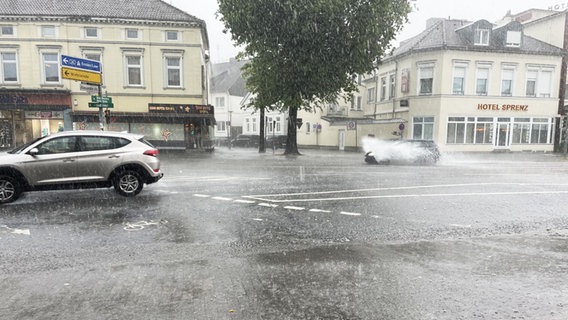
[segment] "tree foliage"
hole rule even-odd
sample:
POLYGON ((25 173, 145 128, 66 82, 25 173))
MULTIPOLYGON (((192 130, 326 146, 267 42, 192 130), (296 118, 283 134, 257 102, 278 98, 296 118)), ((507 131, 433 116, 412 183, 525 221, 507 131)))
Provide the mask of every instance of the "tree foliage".
POLYGON ((357 74, 362 74, 372 71, 406 21, 410 8, 409 0, 218 0, 221 19, 237 45, 244 47, 243 57, 249 59, 243 70, 247 81, 248 90, 255 95, 254 107, 289 111, 289 135, 286 153, 297 153, 295 123, 298 110, 312 111, 319 106, 337 101, 341 94, 349 95, 357 90, 353 77, 357 74))

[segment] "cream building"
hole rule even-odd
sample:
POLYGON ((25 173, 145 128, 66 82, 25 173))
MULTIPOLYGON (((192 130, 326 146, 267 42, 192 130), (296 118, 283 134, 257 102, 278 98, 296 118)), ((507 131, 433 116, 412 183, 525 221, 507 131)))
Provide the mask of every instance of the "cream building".
MULTIPOLYGON (((208 102, 209 78, 208 38, 205 22, 160 0, 142 0, 136 1, 116 0, 111 2, 60 0, 55 2, 14 0, 0 2, 0 137, 5 148, 61 129, 100 129, 141 133, 160 148, 198 148, 204 145, 214 125, 213 107, 208 102), (62 55, 101 62, 102 87, 67 78, 62 69, 62 55), (109 96, 113 103, 109 117, 101 117, 102 111, 97 107, 89 107, 93 95, 109 96)), ((93 82, 88 76, 85 82, 93 82)))
MULTIPOLYGON (((351 111, 356 109, 345 104, 343 117, 330 117, 329 109, 326 114, 301 115, 311 123, 321 124, 321 131, 317 134, 318 144, 333 148, 360 148, 363 137, 370 136, 381 139, 424 139, 435 140, 443 151, 476 151, 483 152, 500 150, 515 151, 554 151, 555 125, 558 119, 559 93, 562 57, 565 51, 558 47, 528 35, 523 24, 512 20, 499 25, 483 20, 472 22, 460 20, 431 19, 422 33, 404 42, 383 60, 375 74, 366 76, 362 81, 360 92, 363 96, 363 115, 351 111)), ((306 136, 297 140, 300 145, 315 145, 306 136)), ((312 131, 307 133, 313 142, 312 131)), ((541 29, 547 30, 546 25, 541 25, 541 29)))

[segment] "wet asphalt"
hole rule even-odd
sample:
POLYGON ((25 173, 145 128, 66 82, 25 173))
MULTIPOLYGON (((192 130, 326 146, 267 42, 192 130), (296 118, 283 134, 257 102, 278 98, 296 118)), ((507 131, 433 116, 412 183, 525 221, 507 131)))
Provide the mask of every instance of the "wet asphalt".
POLYGON ((26 194, 17 202, 0 207, 0 318, 7 319, 568 319, 568 183, 568 162, 563 155, 535 153, 445 154, 438 165, 399 163, 382 166, 366 165, 360 153, 303 149, 301 156, 283 156, 281 151, 259 154, 256 150, 218 148, 212 153, 163 152, 161 156, 164 180, 146 187, 138 197, 122 198, 109 189, 40 192, 26 194))

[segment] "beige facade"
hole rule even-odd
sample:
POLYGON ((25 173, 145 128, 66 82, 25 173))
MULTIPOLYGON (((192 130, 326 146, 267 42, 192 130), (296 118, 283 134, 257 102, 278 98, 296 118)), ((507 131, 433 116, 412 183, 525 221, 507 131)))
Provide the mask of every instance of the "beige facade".
POLYGON ((102 17, 63 16, 59 14, 55 17, 0 16, 0 52, 2 56, 2 74, 0 94, 3 126, 12 136, 11 144, 16 145, 57 130, 62 122, 65 129, 87 129, 124 130, 143 134, 160 148, 198 148, 202 138, 206 138, 214 123, 213 107, 208 102, 209 79, 208 41, 205 26, 201 21, 175 9, 176 13, 188 19, 172 21, 102 17), (85 82, 69 79, 64 75, 66 66, 62 61, 62 55, 99 61, 102 69, 102 84, 100 88, 92 83, 92 78, 86 78, 85 82), (111 97, 113 103, 108 119, 101 117, 103 109, 89 107, 93 94, 111 97), (52 102, 43 103, 36 97, 40 94, 56 97, 52 102), (20 104, 8 103, 18 99, 20 104))
MULTIPOLYGON (((422 139, 435 140, 444 152, 476 151, 484 152, 501 150, 547 152, 554 150, 554 137, 557 131, 560 79, 564 51, 558 46, 558 36, 540 39, 536 37, 539 33, 543 35, 558 27, 562 18, 531 26, 531 36, 518 21, 510 21, 501 25, 496 25, 483 20, 472 22, 458 20, 432 19, 423 33, 401 44, 390 57, 385 58, 374 74, 366 76, 361 83, 360 90, 363 103, 363 114, 346 113, 340 117, 314 114, 301 116, 313 122, 322 122, 322 129, 317 139, 329 148, 346 148, 361 149, 363 137, 371 136, 380 139, 422 139)), ((299 145, 314 145, 308 138, 299 138, 299 145)), ((539 18, 552 15, 540 12, 534 18, 539 18)))

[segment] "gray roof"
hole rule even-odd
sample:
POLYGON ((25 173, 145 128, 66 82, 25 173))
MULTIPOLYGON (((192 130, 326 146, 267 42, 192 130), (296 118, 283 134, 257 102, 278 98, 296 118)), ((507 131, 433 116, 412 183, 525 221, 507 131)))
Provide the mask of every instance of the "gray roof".
POLYGON ((60 17, 90 17, 120 19, 130 19, 160 21, 172 21, 190 23, 195 23, 205 26, 203 21, 161 0, 53 0, 0 0, 0 16, 37 16, 60 17))
POLYGON ((545 55, 555 55, 559 56, 563 54, 563 50, 557 47, 523 34, 520 47, 508 47, 504 44, 502 33, 508 29, 515 30, 521 28, 518 22, 512 22, 506 26, 497 27, 485 20, 481 20, 474 22, 462 20, 437 19, 421 33, 414 37, 402 42, 399 47, 394 50, 391 56, 387 57, 383 60, 387 61, 392 58, 418 51, 441 50, 450 50, 473 51, 515 53, 545 55), (478 24, 491 25, 496 37, 490 37, 492 40, 488 46, 482 46, 474 45, 473 40, 473 35, 470 31, 471 27, 478 24))
POLYGON ((233 96, 245 97, 248 92, 246 88, 246 82, 242 75, 241 69, 247 61, 239 61, 231 58, 230 62, 214 64, 212 66, 211 89, 211 93, 223 93, 227 92, 233 96))

